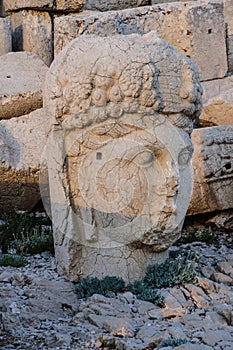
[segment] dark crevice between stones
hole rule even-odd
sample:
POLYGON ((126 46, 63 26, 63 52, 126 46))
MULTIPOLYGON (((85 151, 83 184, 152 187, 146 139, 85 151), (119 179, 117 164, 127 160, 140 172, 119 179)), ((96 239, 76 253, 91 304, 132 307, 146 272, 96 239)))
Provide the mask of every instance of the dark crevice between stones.
POLYGON ((54 13, 50 12, 49 13, 51 24, 51 46, 52 56, 51 58, 53 62, 54 59, 54 13))

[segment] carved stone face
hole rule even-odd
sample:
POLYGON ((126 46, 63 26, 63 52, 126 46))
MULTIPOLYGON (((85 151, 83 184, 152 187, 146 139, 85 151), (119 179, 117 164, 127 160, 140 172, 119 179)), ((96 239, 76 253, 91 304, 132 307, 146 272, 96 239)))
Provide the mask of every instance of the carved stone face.
POLYGON ((83 131, 77 130, 69 131, 66 136, 66 156, 63 169, 63 185, 66 194, 66 198, 75 214, 76 221, 85 221, 86 229, 83 236, 79 234, 76 238, 82 244, 102 247, 140 242, 145 244, 161 246, 160 233, 168 232, 162 247, 170 245, 170 240, 179 225, 177 213, 177 205, 182 206, 178 193, 181 182, 178 165, 179 160, 181 167, 187 167, 191 156, 190 145, 183 140, 176 129, 159 116, 145 116, 137 121, 132 116, 126 115, 119 121, 108 121, 95 127, 90 127, 83 131), (176 145, 171 153, 166 144, 166 138, 170 134, 173 139, 170 143, 176 145), (184 149, 188 153, 188 157, 183 154, 184 149), (182 157, 182 161, 177 158, 182 157))
POLYGON ((74 247, 85 247, 85 254, 95 256, 92 250, 119 249, 119 256, 126 254, 124 261, 128 266, 127 257, 136 254, 147 259, 146 247, 153 247, 153 251, 161 251, 169 247, 179 233, 187 208, 191 189, 190 168, 189 164, 192 153, 192 146, 187 132, 191 129, 193 118, 199 113, 201 91, 196 72, 190 61, 153 34, 142 36, 137 35, 108 38, 87 37, 74 40, 52 65, 45 92, 45 105, 48 111, 56 120, 56 125, 51 135, 53 140, 50 148, 52 152, 49 171, 52 182, 50 186, 52 214, 56 226, 55 241, 63 255, 66 253, 72 266, 80 265, 85 266, 86 262, 78 262, 74 247))
POLYGON ((193 171, 193 186, 190 200, 190 204, 188 214, 191 215, 206 212, 210 212, 228 209, 232 207, 233 179, 233 125, 221 126, 216 127, 195 129, 192 136, 195 148, 192 165, 193 171))

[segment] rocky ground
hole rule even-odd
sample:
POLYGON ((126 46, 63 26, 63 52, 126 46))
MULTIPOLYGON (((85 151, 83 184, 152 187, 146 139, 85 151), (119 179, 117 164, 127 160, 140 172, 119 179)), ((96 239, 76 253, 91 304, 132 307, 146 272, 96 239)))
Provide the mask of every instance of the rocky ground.
MULTIPOLYGON (((29 257, 27 266, 21 268, 5 267, 0 267, 0 349, 58 349, 62 350, 71 349, 111 349, 126 350, 159 349, 161 341, 170 338, 177 338, 186 339, 191 342, 173 348, 179 350, 206 349, 233 350, 233 259, 232 236, 228 235, 220 238, 217 245, 197 242, 183 245, 199 254, 199 260, 197 268, 198 280, 196 285, 188 284, 184 286, 162 289, 161 292, 165 298, 166 308, 160 308, 149 302, 138 300, 133 294, 128 292, 110 297, 106 297, 96 294, 86 300, 78 300, 75 293, 73 284, 68 282, 57 274, 54 258, 47 252, 29 257)), ((169 350, 173 347, 166 346, 161 348, 169 350)))

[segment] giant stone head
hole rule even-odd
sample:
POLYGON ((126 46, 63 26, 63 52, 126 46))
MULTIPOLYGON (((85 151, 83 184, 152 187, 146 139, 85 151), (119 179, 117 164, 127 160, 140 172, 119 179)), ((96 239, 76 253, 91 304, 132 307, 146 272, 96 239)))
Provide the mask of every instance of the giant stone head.
POLYGON ((192 62, 158 37, 154 31, 142 36, 136 35, 107 37, 84 36, 74 40, 59 54, 52 65, 48 74, 44 98, 44 105, 49 118, 53 118, 54 126, 43 158, 48 167, 50 192, 51 213, 54 225, 56 252, 59 269, 73 280, 89 275, 119 275, 128 280, 133 280, 142 276, 148 263, 158 260, 162 251, 166 250, 179 235, 188 205, 191 188, 190 161, 192 154, 192 147, 189 136, 195 119, 201 112, 201 87, 196 69, 192 62))

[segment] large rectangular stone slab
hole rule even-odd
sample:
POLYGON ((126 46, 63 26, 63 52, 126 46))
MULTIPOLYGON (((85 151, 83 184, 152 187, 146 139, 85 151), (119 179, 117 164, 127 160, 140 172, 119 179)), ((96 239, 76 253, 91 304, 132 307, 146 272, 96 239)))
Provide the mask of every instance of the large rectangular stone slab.
MULTIPOLYGON (((163 3, 167 3, 174 2, 173 0, 151 0, 151 5, 163 3)), ((176 0, 176 2, 186 2, 190 0, 188 0, 176 0)), ((194 1, 196 0, 192 0, 194 1)))
POLYGON ((49 66, 53 59, 53 49, 52 26, 52 21, 49 13, 40 11, 28 10, 22 10, 24 11, 14 12, 10 14, 10 18, 12 27, 13 41, 13 51, 28 51, 32 52, 37 55, 49 66))
POLYGON ((233 125, 229 126, 216 126, 207 128, 195 129, 192 134, 191 138, 194 146, 194 152, 192 162, 193 173, 192 178, 193 183, 192 192, 187 215, 193 215, 203 213, 211 212, 233 208, 233 125))
POLYGON ((117 10, 121 10, 123 9, 136 7, 149 5, 151 1, 147 0, 87 0, 84 6, 84 9, 89 10, 106 11, 117 10))
POLYGON ((214 97, 219 95, 231 89, 233 89, 233 77, 231 76, 229 76, 222 79, 220 79, 204 82, 201 84, 203 89, 203 93, 202 98, 204 106, 208 101, 214 97))
POLYGON ((199 118, 200 125, 206 127, 210 126, 227 125, 233 125, 233 77, 230 76, 225 78, 206 82, 202 82, 203 92, 203 109, 201 114, 199 118))
POLYGON ((151 2, 148 0, 56 0, 55 2, 52 0, 4 0, 5 11, 13 11, 25 9, 48 10, 68 12, 71 11, 81 11, 82 9, 89 10, 105 11, 114 10, 119 10, 123 9, 147 5, 151 2))
POLYGON ((202 81, 223 77, 227 71, 227 61, 225 35, 225 26, 223 14, 223 4, 215 2, 211 3, 205 1, 200 3, 196 2, 162 4, 119 11, 113 11, 105 13, 98 13, 59 17, 55 19, 54 40, 55 54, 57 54, 73 39, 84 34, 93 34, 103 36, 109 36, 117 34, 127 34, 136 33, 143 34, 153 30, 157 30, 159 36, 173 46, 179 51, 192 59, 196 64, 202 81))
POLYGON ((11 51, 12 51, 12 43, 11 30, 11 26, 10 21, 4 18, 0 18, 0 55, 3 55, 11 51))
POLYGON ((43 148, 46 143, 50 125, 46 115, 44 113, 43 109, 39 109, 27 115, 17 118, 13 118, 9 120, 0 120, 0 211, 19 210, 31 210, 40 198, 39 179, 40 161, 43 148))
POLYGON ((28 52, 13 52, 0 56, 0 82, 1 80, 0 89, 0 119, 7 119, 27 114, 34 110, 42 107, 42 91, 43 85, 48 68, 36 55, 28 52))
POLYGON ((224 8, 224 15, 225 21, 227 24, 228 33, 231 35, 233 34, 233 5, 232 0, 219 0, 217 1, 223 2, 224 8))
POLYGON ((56 10, 67 11, 80 11, 85 3, 87 1, 85 0, 56 0, 56 6, 55 4, 56 10))
POLYGON ((23 9, 43 9, 41 10, 48 9, 52 9, 54 5, 53 6, 54 2, 53 0, 3 0, 4 6, 5 11, 13 11, 23 9))

